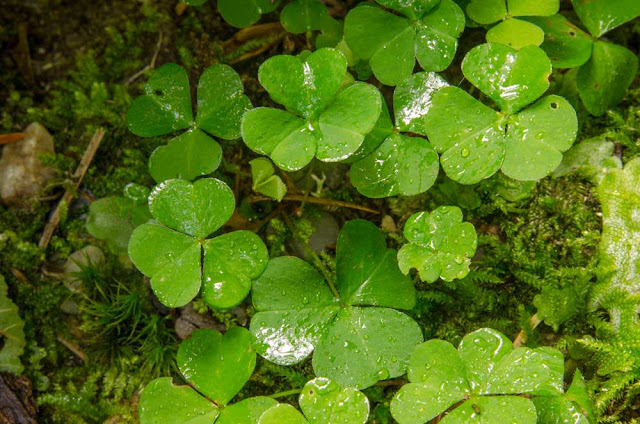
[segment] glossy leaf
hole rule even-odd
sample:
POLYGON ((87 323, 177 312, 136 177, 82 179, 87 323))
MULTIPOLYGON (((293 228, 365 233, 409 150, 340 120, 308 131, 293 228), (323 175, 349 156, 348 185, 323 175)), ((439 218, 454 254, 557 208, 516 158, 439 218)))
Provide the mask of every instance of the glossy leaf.
POLYGON ((279 403, 272 398, 260 396, 261 397, 256 397, 248 398, 224 408, 215 423, 218 424, 256 424, 259 420, 263 413, 279 403))
POLYGON ((466 11, 469 17, 474 21, 481 24, 491 24, 500 21, 507 16, 506 0, 471 0, 467 6, 466 11))
POLYGON ((258 422, 258 424, 309 424, 308 422, 300 412, 292 406, 288 404, 279 404, 272 407, 263 413, 258 422))
POLYGON ((550 16, 558 13, 560 5, 560 0, 539 0, 532 2, 529 0, 507 0, 509 14, 513 16, 550 16))
POLYGON ((438 0, 376 0, 379 4, 396 11, 412 19, 418 19, 438 5, 438 0))
POLYGON ((483 44, 474 48, 466 55, 462 65, 463 72, 469 81, 494 100, 503 111, 513 113, 521 109, 542 95, 549 87, 548 79, 551 73, 551 63, 543 50, 534 46, 528 46, 516 51, 509 47, 499 44, 483 44))
POLYGON ((325 6, 319 0, 295 0, 286 5, 283 9, 280 15, 280 19, 283 27, 289 32, 295 34, 301 34, 310 31, 314 31, 322 29, 324 22, 330 18, 329 14, 325 6))
POLYGON ((553 424, 589 424, 595 422, 595 417, 585 382, 580 371, 576 370, 573 381, 571 385, 564 396, 560 397, 537 397, 533 399, 538 416, 538 422, 553 424))
POLYGON ((595 41, 591 57, 578 71, 577 82, 579 95, 586 109, 592 114, 598 116, 603 115, 610 108, 618 104, 622 99, 638 72, 638 58, 634 53, 624 47, 614 44, 601 41, 595 41))
POLYGON ((199 392, 220 405, 226 405, 240 390, 252 375, 256 362, 256 354, 253 348, 250 332, 241 327, 233 327, 223 335, 212 329, 200 329, 193 332, 190 337, 182 342, 178 350, 177 359, 178 366, 182 374, 199 392))
POLYGON ((417 23, 416 32, 415 54, 418 62, 424 70, 440 72, 448 68, 454 58, 457 49, 458 39, 465 27, 465 18, 463 10, 452 0, 441 0, 438 5, 425 14, 417 23))
POLYGON ((399 131, 410 132, 426 135, 427 127, 427 115, 432 105, 433 95, 440 89, 449 85, 440 75, 432 72, 420 72, 414 74, 397 85, 394 92, 393 99, 394 106, 396 127, 399 131))
POLYGON ((319 377, 312 380, 307 383, 302 390, 299 399, 300 406, 310 424, 364 424, 368 421, 369 411, 369 401, 365 395, 357 390, 352 388, 341 389, 339 385, 326 378, 319 377))
POLYGON ((543 42, 545 34, 542 29, 532 23, 523 20, 511 18, 503 21, 490 29, 487 33, 486 38, 488 43, 498 43, 506 45, 514 49, 519 50, 524 47, 529 46, 540 46, 543 42))
POLYGON ((611 30, 639 16, 640 16, 640 4, 635 0, 618 0, 614 1, 608 0, 572 0, 573 6, 576 13, 592 35, 597 38, 611 30))
POLYGON ((448 281, 466 276, 469 270, 469 265, 477 246, 477 238, 475 229, 472 224, 462 221, 462 211, 456 206, 441 206, 429 214, 425 212, 413 214, 405 224, 404 233, 410 243, 403 246, 398 253, 398 264, 403 273, 407 274, 411 268, 416 268, 419 272, 421 279, 428 282, 434 282, 439 278, 448 281))
POLYGON ((1 274, 0 277, 0 371, 13 373, 17 375, 21 374, 24 368, 19 358, 23 354, 26 343, 23 329, 24 323, 18 312, 18 308, 8 296, 8 288, 4 278, 1 274))
POLYGON ((140 424, 149 424, 183 423, 188 424, 209 424, 214 423, 220 412, 219 408, 200 395, 189 386, 175 386, 170 377, 162 377, 154 380, 145 387, 141 394, 138 408, 140 424))
POLYGON ((221 227, 232 215, 235 205, 235 200, 231 189, 220 180, 209 178, 199 180, 193 183, 184 180, 176 179, 166 181, 155 187, 149 197, 149 209, 154 217, 166 226, 191 236, 201 238, 206 237, 221 227))
POLYGON ((271 161, 265 158, 258 158, 249 162, 252 174, 252 189, 257 192, 281 201, 288 189, 280 177, 274 174, 275 170, 271 161))
POLYGON ((158 147, 149 158, 149 172, 156 182, 162 182, 169 179, 180 178, 187 180, 193 180, 198 177, 209 174, 217 169, 222 159, 222 149, 216 141, 203 132, 197 129, 193 129, 185 132, 170 141, 168 145, 158 147))
POLYGON ((281 0, 218 0, 218 8, 224 20, 231 25, 238 28, 246 27, 256 22, 260 19, 261 15, 275 10, 278 6, 281 0))
POLYGON ((540 47, 543 49, 550 59, 554 68, 571 68, 580 66, 587 62, 591 56, 593 41, 590 36, 578 27, 569 21, 561 14, 545 17, 531 17, 526 19, 542 29, 545 35, 544 41, 540 47))
POLYGON ((450 413, 440 422, 443 424, 486 424, 515 422, 519 424, 537 424, 536 410, 531 400, 524 398, 511 396, 509 397, 472 397, 450 413))
POLYGON ((188 77, 184 69, 177 65, 171 63, 162 66, 155 70, 145 86, 143 95, 135 99, 131 104, 127 113, 127 124, 130 131, 139 136, 150 137, 166 134, 178 130, 185 129, 193 125, 193 117, 188 77))
POLYGON ((266 267, 269 257, 266 247, 257 235, 249 231, 235 231, 205 241, 203 245, 204 257, 202 269, 203 278, 202 295, 206 302, 215 308, 228 309, 235 307, 249 294, 252 280, 260 276, 266 267))

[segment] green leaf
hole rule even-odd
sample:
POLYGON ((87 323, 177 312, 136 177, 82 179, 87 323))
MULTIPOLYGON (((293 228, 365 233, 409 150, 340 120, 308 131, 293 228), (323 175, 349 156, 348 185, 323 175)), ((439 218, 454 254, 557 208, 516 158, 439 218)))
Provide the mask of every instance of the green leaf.
POLYGON ((462 65, 463 72, 467 79, 498 104, 503 111, 510 113, 516 112, 540 97, 549 87, 548 79, 551 73, 551 63, 543 50, 534 46, 527 46, 517 51, 501 44, 483 44, 474 48, 466 55, 462 65))
POLYGON ((506 45, 514 49, 519 50, 524 47, 529 46, 539 46, 543 43, 544 37, 544 31, 534 24, 520 19, 511 18, 503 21, 490 29, 487 33, 486 38, 488 43, 498 43, 506 45))
POLYGON ((196 122, 199 128, 215 136, 225 139, 235 139, 240 137, 240 123, 243 114, 252 107, 250 100, 244 93, 244 88, 240 77, 230 66, 219 64, 207 68, 200 77, 198 88, 197 111, 196 122))
POLYGON ((503 173, 509 177, 521 181, 542 179, 556 169, 562 160, 562 153, 569 149, 576 137, 578 128, 578 122, 576 114, 570 103, 562 97, 556 96, 548 96, 541 99, 533 105, 513 117, 510 121, 507 133, 505 151, 505 157, 502 167, 503 173))
POLYGON ((147 204, 139 205, 130 199, 123 197, 112 196, 96 200, 89 207, 89 213, 87 217, 86 228, 88 233, 97 238, 106 241, 110 249, 115 253, 119 255, 126 255, 129 240, 134 229, 139 225, 151 219, 147 204))
POLYGON ((588 388, 580 370, 576 369, 572 382, 566 393, 566 397, 578 408, 578 410, 588 418, 589 422, 595 422, 596 420, 592 402, 588 392, 588 388))
POLYGON ((466 335, 461 342, 458 349, 460 356, 464 362, 467 376, 471 389, 475 393, 479 393, 484 390, 491 377, 492 370, 500 363, 503 358, 513 351, 513 347, 511 342, 506 336, 499 332, 488 328, 482 328, 466 335))
POLYGON ((199 6, 205 3, 207 1, 205 0, 183 0, 182 2, 190 6, 199 6))
POLYGON ((129 244, 129 256, 136 267, 144 274, 151 277, 151 286, 158 299, 165 305, 171 307, 182 307, 195 297, 201 287, 201 273, 200 269, 201 255, 201 248, 199 243, 191 237, 177 232, 156 223, 142 224, 134 230, 131 236, 129 244))
POLYGON ((238 28, 242 28, 251 25, 259 20, 262 14, 269 13, 277 8, 281 0, 218 0, 218 8, 224 20, 231 25, 238 28))
POLYGON ((343 301, 347 305, 360 305, 381 306, 402 309, 411 309, 415 306, 416 294, 412 281, 400 272, 396 259, 397 251, 387 248, 384 237, 376 226, 370 222, 363 220, 354 220, 345 224, 338 237, 336 251, 336 259, 337 287, 343 301))
POLYGON ((193 183, 181 179, 168 180, 155 187, 149 198, 149 209, 154 217, 166 226, 194 237, 204 238, 219 229, 231 216, 234 210, 235 204, 233 193, 229 187, 220 180, 210 178, 199 180, 193 183))
POLYGON ((595 41, 591 57, 579 70, 577 77, 577 84, 580 97, 586 109, 593 115, 601 116, 610 108, 618 104, 622 99, 638 72, 638 58, 634 53, 624 47, 615 44, 599 41, 595 41))
POLYGON ((504 0, 471 0, 467 6, 466 11, 469 17, 476 22, 482 24, 491 24, 499 21, 503 19, 507 16, 507 8, 504 0))
POLYGON ((413 347, 423 340, 421 329, 413 319, 402 313, 393 309, 369 307, 362 308, 354 307, 346 307, 340 311, 317 347, 313 357, 313 366, 315 375, 327 377, 343 386, 355 387, 361 389, 371 386, 379 381, 401 376, 406 372, 409 356, 413 347))
POLYGON ((419 20, 416 27, 416 35, 415 54, 419 64, 424 70, 440 72, 448 68, 454 58, 457 49, 458 39, 465 27, 465 15, 461 8, 452 0, 441 0, 437 6, 432 9, 419 20))
POLYGON ((248 398, 229 406, 222 410, 220 416, 216 422, 216 424, 256 424, 259 420, 263 413, 279 403, 272 398, 260 396, 261 397, 256 397, 248 398))
POLYGON ((143 95, 135 99, 131 104, 127 113, 127 124, 130 131, 139 136, 150 137, 166 134, 175 131, 188 128, 194 124, 193 118, 188 76, 184 70, 178 65, 170 63, 162 66, 155 70, 145 86, 143 95))
POLYGON ((622 169, 622 163, 619 157, 615 156, 615 144, 607 140, 605 136, 599 136, 584 140, 574 146, 564 154, 563 160, 559 167, 554 171, 553 176, 555 178, 564 176, 574 172, 596 185, 600 183, 610 169, 622 169))
POLYGON ((338 91, 346 74, 346 58, 339 50, 324 48, 316 51, 303 60, 295 56, 280 55, 269 58, 261 65, 258 73, 259 81, 274 101, 284 106, 288 109, 306 118, 315 117, 328 106, 338 91))
POLYGON ((24 368, 19 358, 23 354, 25 345, 24 323, 18 312, 18 308, 8 296, 8 288, 4 278, 1 274, 0 277, 0 367, 0 371, 12 373, 18 375, 22 373, 24 368))
POLYGON ((504 158, 505 145, 502 118, 496 112, 482 104, 464 91, 456 87, 444 87, 433 96, 433 102, 426 125, 427 134, 436 151, 442 153, 441 160, 443 169, 449 178, 463 184, 474 184, 494 174, 500 167, 504 158))
POLYGON ((579 369, 577 369, 572 383, 564 396, 560 397, 537 397, 533 398, 538 416, 538 422, 554 424, 561 424, 565 423, 574 424, 588 424, 596 422, 594 413, 585 382, 579 369))
POLYGON ((149 172, 156 182, 162 182, 169 179, 180 178, 187 180, 192 180, 200 176, 210 174, 218 168, 222 158, 222 149, 216 141, 203 132, 197 129, 192 129, 171 140, 168 145, 158 147, 149 158, 149 172))
POLYGON ((482 424, 505 423, 532 424, 537 424, 537 419, 535 407, 530 399, 512 396, 504 397, 474 397, 470 398, 461 405, 448 414, 441 422, 441 424, 482 424))
POLYGON ((380 4, 398 12, 412 19, 419 19, 427 12, 431 10, 439 4, 439 0, 375 0, 380 4))
POLYGON ((252 189, 257 192, 281 201, 288 189, 280 177, 274 174, 275 170, 271 161, 265 158, 258 158, 249 162, 252 174, 252 189))
POLYGON ((433 72, 419 72, 412 75, 397 85, 394 92, 393 99, 394 106, 396 127, 399 131, 416 133, 426 135, 428 119, 426 117, 432 105, 432 99, 434 94, 440 89, 449 85, 441 76, 433 72))
POLYGON ((368 421, 369 411, 369 402, 366 396, 361 392, 353 388, 347 388, 343 389, 337 384, 326 378, 319 377, 308 382, 303 388, 299 398, 299 404, 310 424, 364 424, 368 421))
POLYGON ((389 136, 375 151, 352 165, 350 173, 352 183, 362 195, 374 198, 380 198, 398 195, 412 196, 421 193, 429 189, 436 180, 439 170, 437 154, 429 142, 425 139, 394 133, 389 136))
POLYGON ((138 407, 140 424, 149 424, 182 423, 189 424, 210 424, 216 421, 220 411, 218 407, 201 396, 189 386, 174 386, 170 377, 162 377, 154 380, 147 385, 141 394, 138 407))
POLYGON ((591 56, 593 41, 589 35, 569 21, 561 14, 545 17, 531 17, 526 19, 541 28, 544 32, 545 36, 544 41, 540 47, 543 49, 550 59, 554 68, 571 68, 580 66, 587 62, 591 56))
POLYGON ((381 113, 373 128, 365 137, 359 149, 352 155, 348 158, 342 161, 344 163, 353 163, 367 156, 377 148, 393 131, 393 125, 386 101, 382 98, 382 94, 378 92, 381 99, 381 113))
POLYGON ((550 16, 558 13, 560 6, 560 0, 539 0, 532 2, 529 0, 507 0, 509 14, 513 16, 550 16))
POLYGON ((301 34, 310 31, 314 31, 322 29, 324 22, 330 18, 329 14, 325 6, 317 0, 296 0, 286 5, 281 12, 280 19, 283 27, 289 32, 295 34, 301 34))
POLYGON ((588 1, 582 0, 572 0, 573 6, 576 13, 592 35, 597 38, 617 27, 639 16, 640 16, 640 3, 634 0, 619 0, 615 1, 607 0, 592 0, 588 1))
POLYGON ((269 255, 265 245, 257 235, 248 231, 234 231, 205 241, 203 245, 204 257, 202 271, 203 275, 202 296, 209 305, 219 309, 229 309, 238 305, 248 294, 251 288, 251 281, 261 275, 267 265, 269 255))
POLYGON ((257 424, 309 424, 308 422, 299 411, 289 404, 279 404, 272 407, 265 412, 260 418, 257 424))
POLYGON ((182 342, 177 353, 177 363, 182 374, 197 390, 208 398, 220 405, 226 405, 240 390, 252 375, 256 362, 256 354, 251 342, 251 334, 245 329, 241 327, 233 327, 226 332, 224 336, 214 329, 200 329, 193 332, 190 337, 182 342))
POLYGON ((415 268, 419 271, 421 279, 428 282, 433 282, 440 278, 447 281, 465 277, 469 271, 469 265, 477 246, 477 238, 475 228, 468 222, 462 223, 462 211, 456 206, 441 206, 429 214, 425 212, 413 214, 405 224, 404 233, 410 243, 403 246, 398 253, 398 264, 403 273, 407 274, 411 268, 415 268))

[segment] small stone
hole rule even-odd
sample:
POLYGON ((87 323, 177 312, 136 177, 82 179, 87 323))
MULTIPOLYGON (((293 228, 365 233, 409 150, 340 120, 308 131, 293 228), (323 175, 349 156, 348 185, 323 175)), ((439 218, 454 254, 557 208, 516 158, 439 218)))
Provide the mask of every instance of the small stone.
POLYGON ((180 309, 180 315, 175 322, 175 330, 178 337, 183 340, 189 337, 192 332, 198 329, 205 328, 212 328, 222 332, 226 331, 226 327, 210 316, 200 314, 193 308, 193 303, 189 303, 180 309))
POLYGON ((82 282, 76 274, 89 265, 96 266, 104 263, 105 258, 101 249, 95 246, 89 245, 72 253, 67 260, 64 266, 64 271, 65 276, 63 280, 64 285, 72 292, 78 292, 82 291, 82 282))
POLYGON ((397 231, 397 227, 393 219, 390 215, 384 215, 382 219, 381 226, 382 231, 383 231, 387 233, 396 233, 397 231))
POLYGON ((15 143, 9 144, 4 147, 0 161, 0 196, 5 206, 12 206, 26 209, 30 207, 33 199, 46 185, 48 180, 55 176, 55 171, 51 168, 43 166, 39 158, 40 154, 54 154, 54 140, 45 127, 38 123, 31 123, 24 132, 25 138, 15 143))

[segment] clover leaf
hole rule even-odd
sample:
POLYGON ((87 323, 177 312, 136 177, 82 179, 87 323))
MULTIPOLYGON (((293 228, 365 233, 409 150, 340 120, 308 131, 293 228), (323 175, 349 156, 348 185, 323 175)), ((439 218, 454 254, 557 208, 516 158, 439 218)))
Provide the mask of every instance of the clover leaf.
POLYGON ((593 45, 593 40, 588 34, 568 20, 561 14, 557 14, 547 17, 530 17, 526 19, 539 27, 544 31, 545 37, 541 47, 547 54, 555 68, 571 68, 580 66, 587 62, 591 56, 593 45))
POLYGON ((8 288, 4 278, 1 274, 0 277, 0 371, 4 371, 13 373, 17 375, 21 374, 24 368, 19 358, 23 354, 26 343, 23 329, 24 323, 18 312, 18 308, 8 296, 8 288))
POLYGON ((539 46, 544 41, 544 31, 533 23, 516 18, 526 16, 548 16, 556 14, 559 9, 559 0, 541 0, 534 2, 526 0, 471 0, 466 9, 468 16, 476 22, 483 24, 492 24, 499 22, 487 32, 487 43, 501 43, 518 50, 528 45, 539 46))
POLYGON ((316 375, 329 378, 342 386, 360 388, 369 387, 378 381, 399 376, 405 372, 409 353, 422 339, 422 334, 416 322, 406 315, 391 308, 410 309, 415 305, 416 295, 412 282, 398 270, 395 250, 387 248, 383 237, 377 227, 367 221, 358 220, 348 222, 341 231, 337 243, 337 274, 336 289, 331 289, 315 269, 300 259, 292 257, 282 257, 271 260, 263 274, 253 282, 252 300, 257 312, 252 319, 250 329, 257 341, 257 351, 266 359, 281 365, 289 365, 301 362, 315 350, 313 357, 313 367, 316 375))
POLYGON ((170 307, 181 307, 193 299, 202 287, 202 295, 205 301, 215 308, 227 309, 238 305, 250 291, 251 280, 259 276, 265 267, 268 257, 266 248, 258 236, 248 231, 238 231, 211 238, 207 238, 222 226, 231 216, 234 210, 235 200, 229 187, 217 179, 202 179, 193 183, 183 180, 175 179, 166 181, 155 188, 149 198, 149 207, 152 215, 158 221, 144 224, 134 230, 129 243, 129 256, 138 269, 151 278, 151 287, 161 302, 170 307))
POLYGON ((160 67, 154 72, 145 86, 144 93, 132 102, 127 113, 127 125, 134 134, 144 137, 152 137, 171 133, 181 130, 188 130, 171 140, 168 145, 158 147, 151 156, 149 162, 149 170, 153 178, 158 182, 173 178, 181 178, 192 180, 199 176, 208 174, 218 169, 222 156, 222 149, 213 136, 230 140, 240 137, 240 120, 245 111, 252 107, 248 97, 244 95, 242 82, 238 74, 229 66, 220 64, 209 67, 201 76, 198 87, 197 100, 198 113, 196 119, 193 118, 191 97, 188 77, 184 69, 175 64, 167 64, 160 67))
POLYGON ((430 340, 417 346, 411 356, 408 373, 410 383, 402 387, 391 402, 391 414, 401 424, 422 424, 448 411, 440 422, 446 424, 516 422, 524 424, 537 422, 536 408, 529 396, 539 396, 543 399, 556 397, 562 399, 564 362, 561 353, 555 349, 544 347, 533 349, 521 347, 514 349, 509 339, 497 331, 485 328, 466 335, 457 350, 449 343, 441 340, 430 340))
POLYGON ((477 236, 474 226, 470 223, 462 221, 462 211, 456 206, 440 206, 431 213, 423 212, 413 214, 408 220, 404 228, 404 234, 410 243, 403 246, 398 253, 398 263, 401 271, 407 275, 411 268, 416 268, 419 272, 420 277, 423 281, 434 282, 439 278, 448 281, 464 277, 468 274, 471 258, 475 253, 477 245, 477 236))
POLYGON ((257 424, 279 424, 291 422, 298 422, 308 424, 364 424, 368 421, 369 411, 369 401, 363 393, 353 388, 342 389, 338 384, 326 378, 319 377, 308 382, 303 388, 299 398, 299 404, 305 416, 288 405, 277 405, 264 412, 257 424))
POLYGON ((462 10, 453 0, 428 0, 414 1, 376 0, 380 4, 404 16, 399 16, 381 8, 368 5, 357 7, 350 11, 345 20, 344 33, 345 41, 356 56, 369 61, 374 74, 378 80, 387 85, 395 85, 411 75, 416 60, 425 71, 443 71, 451 64, 457 48, 458 38, 464 29, 466 19, 462 10))
POLYGON ((444 87, 433 96, 431 109, 425 124, 428 137, 435 149, 442 154, 441 164, 448 177, 463 184, 473 184, 491 176, 500 169, 508 177, 522 181, 539 180, 552 172, 561 162, 563 152, 569 149, 574 141, 577 131, 576 113, 567 100, 558 96, 546 96, 527 108, 522 109, 543 94, 549 86, 548 78, 551 72, 551 63, 540 47, 528 46, 517 51, 501 44, 483 44, 472 49, 463 60, 462 69, 467 79, 493 100, 503 110, 499 114, 457 87, 444 87))
POLYGON ((537 411, 538 418, 538 422, 543 423, 589 424, 596 422, 595 415, 589 396, 586 384, 579 369, 577 369, 574 375, 573 380, 569 388, 563 396, 559 396, 535 397, 532 399, 537 411))
POLYGON ((347 71, 346 57, 336 49, 322 48, 304 58, 282 55, 273 57, 264 62, 259 69, 259 80, 274 101, 285 106, 288 110, 261 107, 248 111, 242 119, 242 136, 247 146, 258 153, 268 155, 278 167, 288 171, 298 170, 305 166, 315 157, 326 162, 335 162, 348 158, 360 148, 367 134, 374 126, 381 112, 381 98, 377 89, 369 84, 358 82, 342 87, 347 71))
POLYGON ((218 0, 218 9, 224 20, 231 25, 238 28, 246 27, 255 23, 261 18, 261 15, 274 11, 282 0, 218 0))
POLYGON ((253 181, 252 186, 253 190, 275 199, 281 201, 286 193, 287 189, 281 178, 273 173, 275 172, 272 162, 265 158, 258 158, 249 162, 251 167, 252 177, 253 181))
MULTIPOLYGON (((393 98, 396 124, 394 128, 385 104, 381 115, 373 130, 366 138, 362 148, 367 155, 353 164, 350 171, 351 181, 358 191, 368 197, 378 198, 396 195, 414 195, 427 191, 434 183, 439 173, 438 155, 428 140, 414 135, 426 135, 426 117, 432 104, 432 96, 439 89, 448 85, 444 79, 434 73, 421 72, 413 75, 397 85, 393 98), (412 133, 407 135, 402 133, 412 133)), ((356 152, 356 156, 361 156, 361 152, 356 152)))
POLYGON ((190 386, 175 386, 170 377, 158 378, 149 383, 141 393, 139 405, 139 416, 141 424, 180 423, 211 424, 215 422, 223 424, 254 424, 262 413, 277 403, 273 399, 262 397, 249 398, 229 407, 225 407, 250 378, 256 363, 256 354, 251 342, 251 334, 243 327, 233 327, 223 335, 213 329, 202 329, 194 331, 189 338, 183 341, 179 348, 177 357, 178 369, 190 386))
POLYGON ((639 16, 640 16, 640 3, 634 0, 620 0, 616 1, 604 0, 598 0, 582 1, 572 0, 573 7, 577 15, 589 31, 595 37, 600 37, 615 28, 639 16))
POLYGON ((294 0, 283 8, 280 17, 282 26, 289 32, 295 34, 300 34, 311 31, 321 30, 331 18, 324 4, 317 0, 294 0))

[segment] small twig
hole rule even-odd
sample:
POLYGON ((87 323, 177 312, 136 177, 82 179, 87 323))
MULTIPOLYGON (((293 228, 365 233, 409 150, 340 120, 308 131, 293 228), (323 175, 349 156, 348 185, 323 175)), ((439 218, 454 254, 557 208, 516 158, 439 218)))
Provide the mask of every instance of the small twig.
POLYGON ((20 141, 20 140, 24 139, 25 135, 24 133, 9 133, 11 134, 6 134, 0 135, 0 145, 8 144, 20 141))
POLYGON ((145 73, 148 69, 154 69, 156 64, 157 58, 162 45, 163 37, 162 32, 159 32, 158 40, 156 46, 154 53, 151 60, 149 64, 145 65, 141 70, 137 72, 128 79, 126 80, 125 85, 129 85, 130 84, 145 73))
POLYGON ((291 390, 285 391, 273 394, 268 396, 268 397, 273 398, 278 398, 287 396, 294 395, 301 393, 302 389, 293 389, 291 390))
POLYGON ((71 343, 60 336, 59 337, 58 335, 57 340, 59 342, 67 348, 83 361, 86 365, 87 361, 87 355, 79 348, 71 343))
MULTIPOLYGON (((527 339, 527 335, 524 329, 519 332, 513 343, 514 348, 520 347, 525 344, 527 339)), ((541 322, 536 313, 530 318, 529 323, 533 331, 541 322)))
MULTIPOLYGON (((285 195, 282 201, 304 202, 311 203, 320 204, 328 206, 341 207, 349 208, 363 211, 375 214, 380 214, 379 211, 360 205, 348 202, 330 199, 310 197, 302 195, 285 195)), ((256 195, 248 198, 247 200, 249 203, 253 203, 271 200, 274 200, 265 196, 256 195)))
MULTIPOLYGON (((105 129, 99 128, 94 134, 75 172, 72 177, 76 189, 79 187, 100 145, 105 134, 105 129)), ((57 205, 45 227, 44 231, 38 245, 39 248, 46 249, 53 235, 61 220, 61 209, 64 205, 68 206, 75 195, 72 190, 67 189, 64 193, 61 200, 57 205)))

